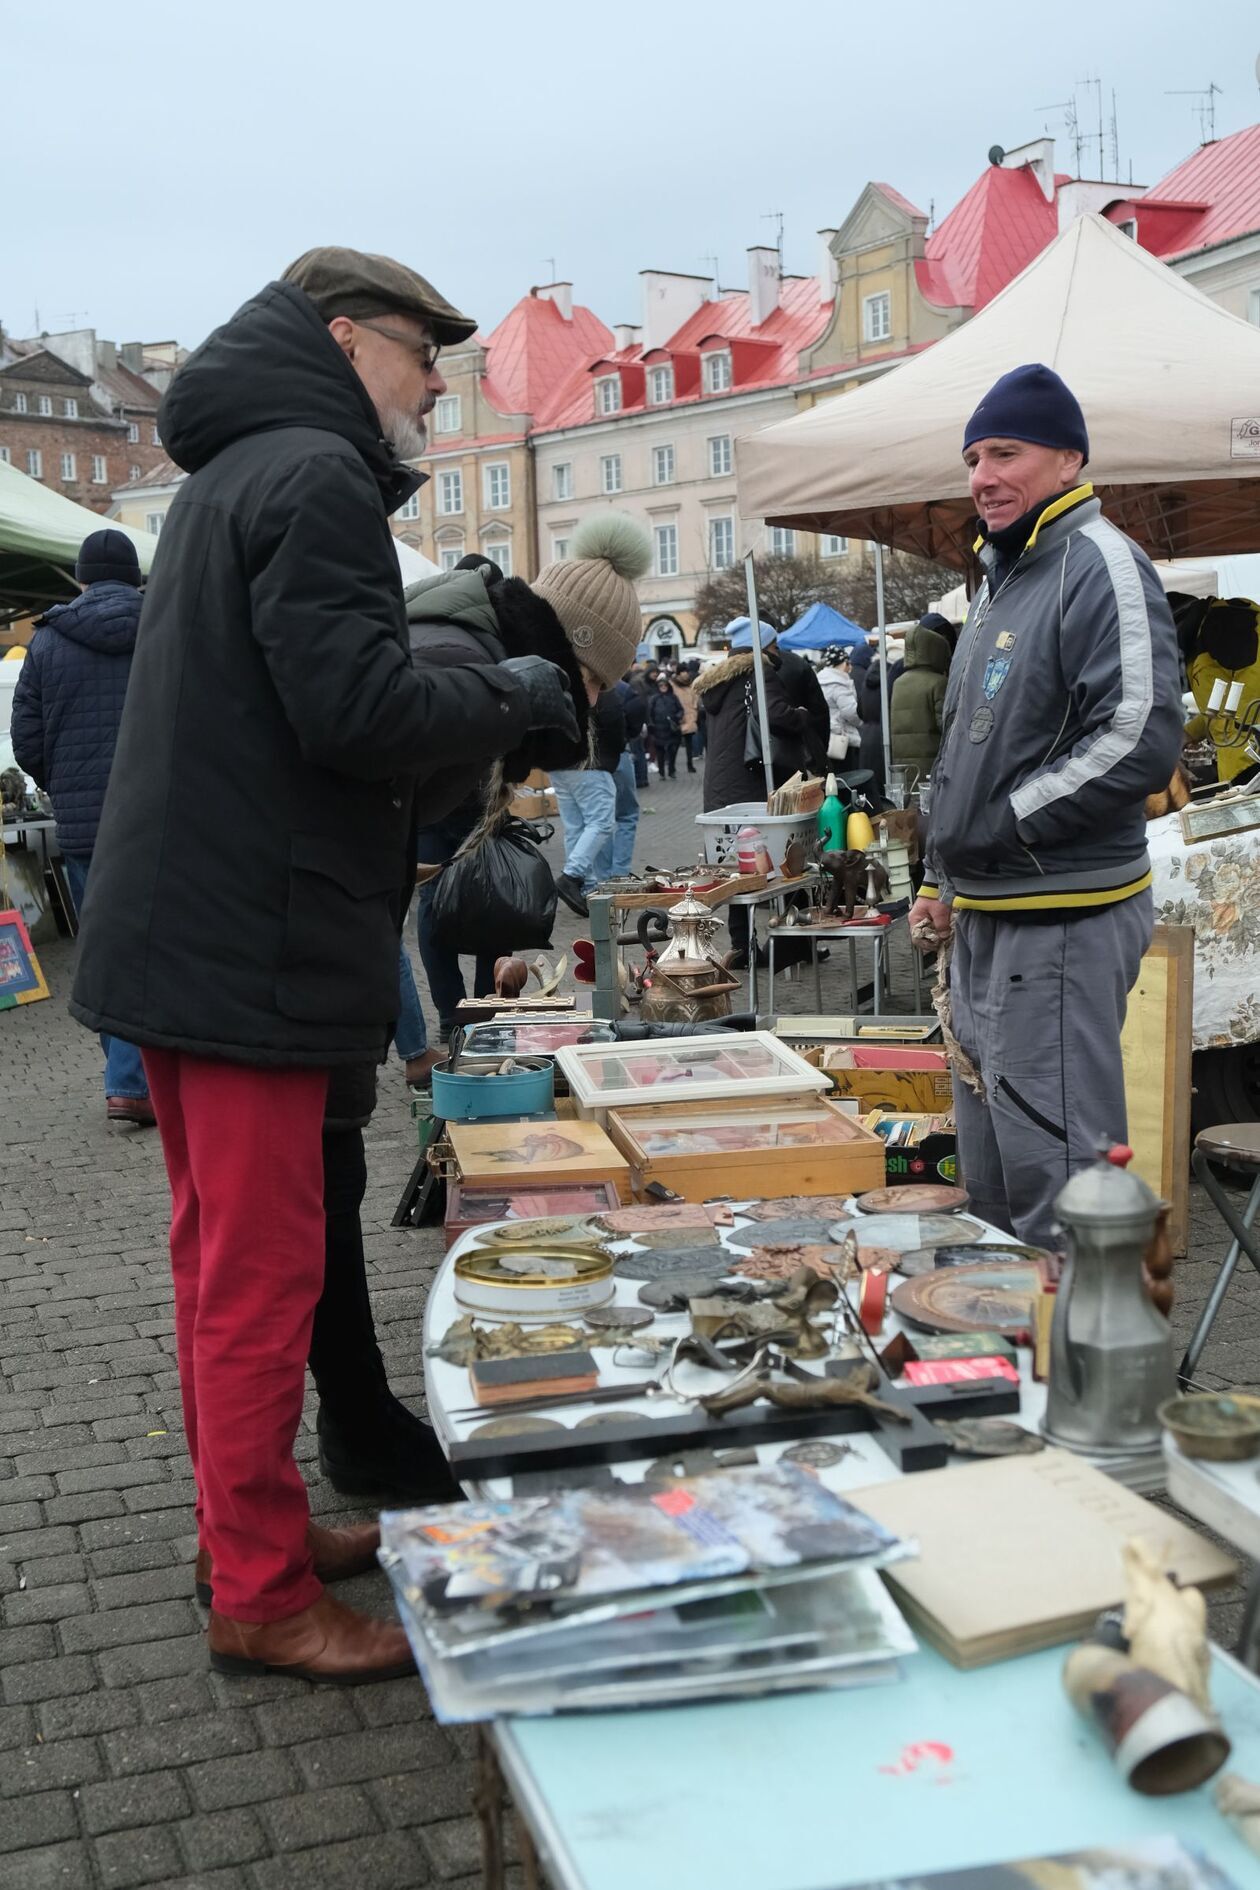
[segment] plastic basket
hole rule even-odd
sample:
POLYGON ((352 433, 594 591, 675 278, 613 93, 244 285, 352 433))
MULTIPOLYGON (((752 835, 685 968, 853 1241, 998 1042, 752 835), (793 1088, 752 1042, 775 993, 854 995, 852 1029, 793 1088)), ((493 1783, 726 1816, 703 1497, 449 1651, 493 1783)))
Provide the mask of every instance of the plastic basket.
POLYGON ((775 869, 782 873, 785 853, 790 843, 799 837, 808 849, 816 836, 817 815, 813 813, 771 816, 766 811, 766 802, 733 804, 695 817, 703 835, 704 856, 707 863, 736 868, 737 836, 743 826, 754 826, 760 831, 775 869))

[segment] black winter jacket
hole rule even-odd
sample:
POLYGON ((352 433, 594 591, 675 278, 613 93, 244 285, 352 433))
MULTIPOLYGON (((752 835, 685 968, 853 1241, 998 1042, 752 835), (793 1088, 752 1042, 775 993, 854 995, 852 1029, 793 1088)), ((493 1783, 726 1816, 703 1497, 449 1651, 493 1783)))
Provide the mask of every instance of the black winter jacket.
POLYGON ((132 584, 105 580, 91 585, 73 602, 52 608, 39 622, 19 672, 12 705, 11 734, 16 761, 51 797, 61 849, 70 856, 92 856, 120 725, 141 608, 141 592, 132 584))
POLYGON ((658 743, 673 741, 677 743, 681 738, 681 725, 683 718, 682 704, 672 690, 665 692, 655 691, 647 699, 645 707, 647 729, 658 743))
POLYGON ((191 356, 165 396, 159 422, 168 453, 190 473, 168 514, 147 592, 114 766, 93 861, 71 1009, 80 1022, 136 1042, 262 1065, 328 1067, 379 1058, 398 1007, 398 937, 413 884, 416 787, 454 761, 489 760, 520 743, 529 721, 525 691, 493 666, 417 675, 410 664, 402 588, 387 516, 419 483, 392 458, 366 390, 304 292, 279 281, 264 288, 191 356))
MULTIPOLYGON (((752 677, 754 658, 751 651, 734 655, 701 674, 694 687, 707 718, 703 798, 703 811, 765 799, 765 775, 760 761, 749 767, 744 758, 747 729, 746 685, 752 677)), ((792 652, 766 651, 766 695, 771 734, 793 745, 796 757, 791 766, 774 771, 777 786, 798 768, 826 768, 826 748, 831 725, 826 700, 809 664, 792 652)))

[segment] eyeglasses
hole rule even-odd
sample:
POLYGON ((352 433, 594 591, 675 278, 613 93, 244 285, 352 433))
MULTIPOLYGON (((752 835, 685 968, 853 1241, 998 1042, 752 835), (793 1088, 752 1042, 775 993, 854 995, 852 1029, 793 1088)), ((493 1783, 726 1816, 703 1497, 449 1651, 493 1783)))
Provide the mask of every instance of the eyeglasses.
POLYGON ((358 319, 355 326, 369 329, 406 348, 418 358, 426 375, 433 373, 437 366, 441 350, 440 345, 430 342, 418 343, 410 336, 370 320, 358 319))

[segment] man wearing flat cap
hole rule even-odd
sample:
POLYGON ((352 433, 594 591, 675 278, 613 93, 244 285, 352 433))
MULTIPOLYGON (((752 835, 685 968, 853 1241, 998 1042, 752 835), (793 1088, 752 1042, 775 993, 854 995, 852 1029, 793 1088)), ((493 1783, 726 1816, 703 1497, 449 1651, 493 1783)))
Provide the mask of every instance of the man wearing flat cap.
POLYGON ((405 462, 424 450, 426 416, 444 389, 438 351, 475 328, 421 277, 390 259, 327 247, 309 252, 208 338, 175 377, 159 417, 164 445, 188 476, 169 512, 143 609, 118 745, 94 853, 71 1010, 81 1022, 142 1047, 170 1182, 177 1345, 186 1436, 196 1479, 199 1581, 211 1590, 210 1659, 219 1670, 349 1681, 387 1677, 412 1667, 402 1630, 343 1607, 322 1584, 372 1565, 377 1531, 316 1529, 293 1456, 312 1321, 325 1273, 322 1130, 330 1074, 379 1061, 398 1010, 398 931, 414 877, 416 805, 426 778, 454 762, 493 761, 535 728, 578 733, 566 682, 537 656, 464 670, 413 671, 399 570, 388 517, 421 483, 405 462))
POLYGON ((1071 1173, 1096 1158, 1100 1141, 1125 1141, 1126 1111, 1120 1040, 1128 998, 1152 932, 1153 912, 1143 801, 1170 780, 1183 738, 1177 653, 1173 621, 1157 574, 1143 551, 1107 521, 1083 471, 1090 448, 1082 408, 1059 375, 1034 363, 999 378, 968 421, 962 449, 980 522, 976 550, 984 573, 951 664, 939 754, 933 768, 925 883, 910 917, 953 939, 950 985, 953 1029, 979 1087, 955 1072, 953 1086, 962 1176, 978 1213, 1034 1245, 1057 1245, 1054 1200, 1071 1173))

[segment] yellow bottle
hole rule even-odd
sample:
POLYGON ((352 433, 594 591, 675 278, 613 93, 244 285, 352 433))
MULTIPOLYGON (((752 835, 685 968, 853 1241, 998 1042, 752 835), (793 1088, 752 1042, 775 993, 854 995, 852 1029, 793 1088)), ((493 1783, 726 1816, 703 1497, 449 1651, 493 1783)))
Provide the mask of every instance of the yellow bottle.
POLYGON ((874 843, 874 831, 868 815, 862 809, 853 809, 848 815, 845 831, 845 844, 847 849, 852 850, 864 851, 874 843))

